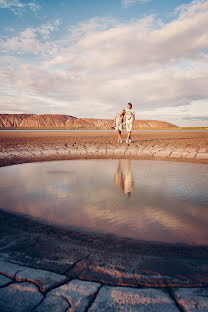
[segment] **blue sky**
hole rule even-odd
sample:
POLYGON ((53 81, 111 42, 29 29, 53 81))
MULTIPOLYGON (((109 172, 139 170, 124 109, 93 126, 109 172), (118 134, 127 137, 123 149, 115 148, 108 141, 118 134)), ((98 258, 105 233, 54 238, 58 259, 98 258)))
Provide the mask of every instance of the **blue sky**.
POLYGON ((79 117, 113 118, 115 113, 124 107, 130 99, 133 103, 137 119, 157 119, 169 121, 179 125, 197 125, 208 126, 208 105, 208 38, 206 29, 208 28, 208 0, 185 1, 177 0, 173 1, 155 0, 113 0, 109 1, 81 0, 28 0, 0 0, 0 113, 60 113, 73 115, 79 117))
POLYGON ((75 25, 80 22, 86 21, 94 17, 103 18, 114 18, 123 22, 144 17, 153 14, 166 21, 170 20, 175 8, 186 3, 192 2, 188 0, 172 0, 168 1, 162 0, 146 0, 141 1, 129 0, 114 0, 110 1, 84 0, 49 0, 29 1, 17 0, 17 3, 21 3, 23 7, 15 6, 16 1, 4 0, 0 0, 0 23, 2 32, 6 34, 8 26, 15 28, 16 31, 20 31, 29 26, 34 27, 46 22, 58 19, 61 21, 62 29, 71 25, 75 25), (9 3, 6 7, 1 6, 1 2, 9 3), (29 3, 35 5, 33 10, 28 4, 29 3))

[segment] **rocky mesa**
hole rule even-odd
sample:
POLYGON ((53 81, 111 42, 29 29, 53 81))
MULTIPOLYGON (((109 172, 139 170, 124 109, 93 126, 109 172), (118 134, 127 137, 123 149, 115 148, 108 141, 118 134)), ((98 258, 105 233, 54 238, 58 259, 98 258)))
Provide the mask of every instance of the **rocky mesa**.
MULTIPOLYGON (((114 124, 113 119, 106 119, 84 118, 77 118, 69 115, 53 114, 35 115, 37 114, 0 114, 0 128, 32 128, 30 129, 39 128, 43 129, 54 128, 77 129, 112 129, 114 124)), ((135 120, 135 128, 172 128, 177 126, 167 122, 154 120, 135 120)))

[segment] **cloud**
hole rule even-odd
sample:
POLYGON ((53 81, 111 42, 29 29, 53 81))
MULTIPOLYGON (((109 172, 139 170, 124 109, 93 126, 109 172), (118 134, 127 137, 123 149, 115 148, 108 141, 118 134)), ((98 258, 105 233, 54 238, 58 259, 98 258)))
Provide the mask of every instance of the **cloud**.
POLYGON ((21 15, 25 9, 28 9, 34 12, 36 12, 40 9, 40 5, 34 2, 30 2, 24 3, 22 1, 18 0, 0 0, 0 8, 6 9, 10 9, 14 14, 21 15))
POLYGON ((203 120, 206 121, 206 126, 208 121, 208 116, 185 116, 184 119, 187 120, 192 120, 190 121, 195 120, 201 120, 199 121, 203 120))
POLYGON ((30 27, 21 32, 17 35, 4 39, 0 39, 0 46, 2 53, 6 54, 9 53, 25 54, 29 53, 37 55, 46 55, 44 56, 51 55, 56 50, 56 46, 54 43, 47 41, 51 33, 58 30, 60 22, 57 20, 53 23, 47 23, 35 28, 30 27))
MULTIPOLYGON (((2 54, 1 63, 0 80, 4 90, 13 98, 8 107, 15 110, 18 96, 38 104, 28 105, 28 109, 31 113, 52 111, 56 113, 64 113, 82 117, 92 117, 110 118, 130 100, 134 103, 134 108, 138 117, 153 119, 161 119, 173 122, 185 123, 185 117, 189 117, 189 109, 194 113, 190 116, 203 117, 205 109, 204 103, 208 103, 208 37, 207 33, 208 25, 208 1, 195 1, 191 4, 176 9, 173 20, 165 24, 154 16, 148 16, 144 18, 123 23, 117 20, 105 18, 101 19, 95 18, 72 27, 55 38, 55 32, 61 27, 59 22, 47 23, 35 28, 28 28, 18 34, 0 40, 2 54), (192 110, 192 103, 197 106, 198 110, 192 110)), ((0 106, 6 102, 7 96, 4 92, 4 100, 0 98, 0 106)), ((201 123, 205 122, 201 117, 201 123)), ((199 117, 196 122, 200 122, 199 117)))
POLYGON ((142 4, 153 1, 151 0, 122 0, 122 4, 121 2, 123 8, 127 8, 132 5, 136 5, 134 4, 138 3, 142 4))
POLYGON ((6 8, 19 7, 23 7, 24 5, 18 0, 0 0, 0 8, 6 8))
POLYGON ((30 2, 27 4, 31 11, 36 12, 40 9, 40 5, 37 4, 33 2, 30 2))
POLYGON ((185 17, 189 17, 194 16, 194 15, 202 12, 206 12, 208 7, 208 1, 206 0, 195 0, 189 3, 183 4, 179 6, 176 8, 174 13, 177 14, 179 14, 181 19, 182 19, 185 17))
POLYGON ((140 116, 141 120, 143 118, 147 118, 153 119, 151 118, 154 114, 155 119, 158 119, 167 120, 180 126, 198 126, 200 122, 201 127, 202 126, 208 126, 208 99, 204 99, 206 100, 199 100, 193 101, 187 105, 183 105, 176 107, 164 107, 161 111, 161 108, 157 108, 151 111, 141 111, 140 116))

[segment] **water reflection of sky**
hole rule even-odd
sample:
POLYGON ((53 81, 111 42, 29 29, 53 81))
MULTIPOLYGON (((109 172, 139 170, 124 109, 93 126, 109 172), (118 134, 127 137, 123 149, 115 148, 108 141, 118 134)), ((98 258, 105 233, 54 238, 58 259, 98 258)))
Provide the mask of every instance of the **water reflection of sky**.
POLYGON ((26 164, 0 168, 0 207, 12 211, 25 214, 64 226, 72 226, 101 233, 110 233, 135 239, 168 242, 180 242, 198 244, 208 244, 208 197, 207 188, 208 166, 199 164, 138 160, 77 160, 75 161, 63 161, 26 164))

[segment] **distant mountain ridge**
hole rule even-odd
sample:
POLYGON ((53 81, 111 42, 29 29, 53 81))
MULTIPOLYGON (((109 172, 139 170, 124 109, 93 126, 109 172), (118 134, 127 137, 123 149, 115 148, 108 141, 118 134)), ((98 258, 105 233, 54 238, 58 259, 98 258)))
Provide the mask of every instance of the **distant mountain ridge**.
MULTIPOLYGON (((35 115, 37 114, 0 114, 0 128, 42 128, 46 129, 51 128, 81 129, 112 129, 114 124, 113 119, 106 119, 84 118, 77 118, 69 115, 53 114, 35 115)), ((154 120, 135 120, 134 128, 168 128, 177 127, 177 126, 167 122, 154 120)))

